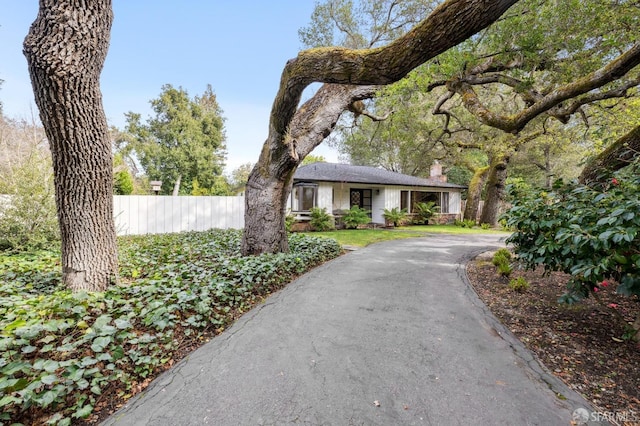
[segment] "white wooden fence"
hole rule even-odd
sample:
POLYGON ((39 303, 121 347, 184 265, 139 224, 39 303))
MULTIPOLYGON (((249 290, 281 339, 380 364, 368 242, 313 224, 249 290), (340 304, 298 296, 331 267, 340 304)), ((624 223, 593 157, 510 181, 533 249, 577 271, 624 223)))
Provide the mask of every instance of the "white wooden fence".
POLYGON ((114 200, 114 212, 116 228, 118 235, 130 235, 164 233, 188 231, 202 231, 214 228, 226 229, 231 228, 240 229, 244 227, 244 196, 153 196, 115 195, 114 200))

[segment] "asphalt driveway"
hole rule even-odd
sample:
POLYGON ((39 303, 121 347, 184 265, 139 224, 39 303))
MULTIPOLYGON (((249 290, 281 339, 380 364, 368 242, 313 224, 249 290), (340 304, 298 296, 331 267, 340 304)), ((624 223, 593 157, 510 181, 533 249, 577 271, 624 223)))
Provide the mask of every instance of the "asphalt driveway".
POLYGON ((521 425, 569 425, 575 408, 588 407, 585 401, 540 367, 530 353, 497 322, 475 295, 466 279, 464 263, 481 252, 503 246, 498 235, 476 235, 468 236, 440 236, 384 242, 346 254, 306 274, 240 319, 236 324, 166 372, 103 424, 108 425, 521 425))

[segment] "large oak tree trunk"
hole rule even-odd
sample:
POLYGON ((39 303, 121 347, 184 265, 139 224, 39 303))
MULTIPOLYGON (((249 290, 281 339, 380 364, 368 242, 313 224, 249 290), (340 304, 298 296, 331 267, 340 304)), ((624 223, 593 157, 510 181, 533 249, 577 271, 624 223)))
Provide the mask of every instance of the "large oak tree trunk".
POLYGON ((24 53, 27 59, 35 98, 51 149, 53 161, 57 208, 62 242, 63 283, 73 290, 104 290, 117 276, 117 250, 113 211, 113 177, 112 154, 99 84, 99 78, 107 53, 113 16, 111 0, 40 0, 39 12, 24 42, 24 53))
POLYGON ((489 166, 476 169, 468 187, 467 195, 467 199, 463 216, 464 220, 470 220, 477 221, 479 206, 483 189, 485 185, 490 167, 489 166))
POLYGON ((373 96, 376 86, 359 86, 324 84, 309 101, 302 105, 293 118, 283 144, 265 143, 259 161, 250 174, 245 193, 245 227, 242 250, 245 255, 288 251, 288 241, 284 223, 294 173, 301 161, 331 133, 341 115, 354 102, 373 96))
POLYGON ((428 17, 409 32, 386 47, 360 50, 333 47, 307 50, 288 62, 283 71, 278 93, 275 98, 270 117, 269 133, 259 159, 248 179, 245 206, 245 227, 242 247, 243 255, 284 251, 288 248, 284 222, 286 204, 295 170, 306 154, 328 136, 339 115, 350 106, 349 95, 330 96, 326 92, 321 94, 337 101, 333 105, 344 105, 340 113, 310 114, 310 110, 320 111, 324 108, 316 102, 318 93, 298 110, 298 105, 303 91, 312 82, 330 83, 328 91, 333 91, 336 84, 357 85, 384 85, 398 81, 414 68, 461 42, 486 27, 499 17, 518 0, 448 0, 442 4, 428 17), (295 118, 308 116, 308 121, 295 118))
POLYGON ((504 154, 502 155, 497 155, 491 162, 489 175, 487 181, 487 193, 480 220, 480 223, 486 223, 492 226, 497 226, 501 208, 504 198, 507 174, 507 169, 510 158, 509 155, 504 154))

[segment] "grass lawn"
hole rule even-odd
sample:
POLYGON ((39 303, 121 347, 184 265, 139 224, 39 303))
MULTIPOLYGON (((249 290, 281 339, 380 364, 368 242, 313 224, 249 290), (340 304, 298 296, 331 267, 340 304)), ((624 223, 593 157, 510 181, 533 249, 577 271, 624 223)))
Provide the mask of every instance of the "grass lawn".
POLYGON ((341 246, 354 246, 363 247, 374 243, 391 240, 427 236, 430 234, 507 234, 506 231, 490 229, 485 230, 477 227, 471 228, 464 228, 459 226, 449 225, 426 225, 422 226, 414 226, 402 227, 391 229, 355 229, 320 232, 309 232, 308 235, 332 238, 336 240, 341 246))

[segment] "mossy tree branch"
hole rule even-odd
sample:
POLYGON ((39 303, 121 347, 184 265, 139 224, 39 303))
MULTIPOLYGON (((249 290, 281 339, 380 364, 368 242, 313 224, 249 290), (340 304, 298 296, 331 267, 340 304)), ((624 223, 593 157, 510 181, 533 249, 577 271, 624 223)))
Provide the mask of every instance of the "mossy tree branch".
POLYGON ((447 88, 460 96, 466 109, 483 123, 506 132, 515 134, 522 130, 528 123, 536 117, 546 112, 555 117, 563 119, 568 115, 578 110, 580 106, 592 102, 613 97, 625 96, 627 90, 638 84, 638 76, 617 88, 607 91, 596 93, 588 93, 594 90, 600 88, 623 77, 640 64, 640 43, 636 43, 628 50, 605 66, 575 81, 557 88, 542 96, 534 95, 530 92, 526 99, 529 106, 512 115, 501 115, 494 112, 483 104, 472 87, 473 79, 461 78, 447 82, 447 88), (560 105, 567 100, 573 100, 565 106, 560 105))

